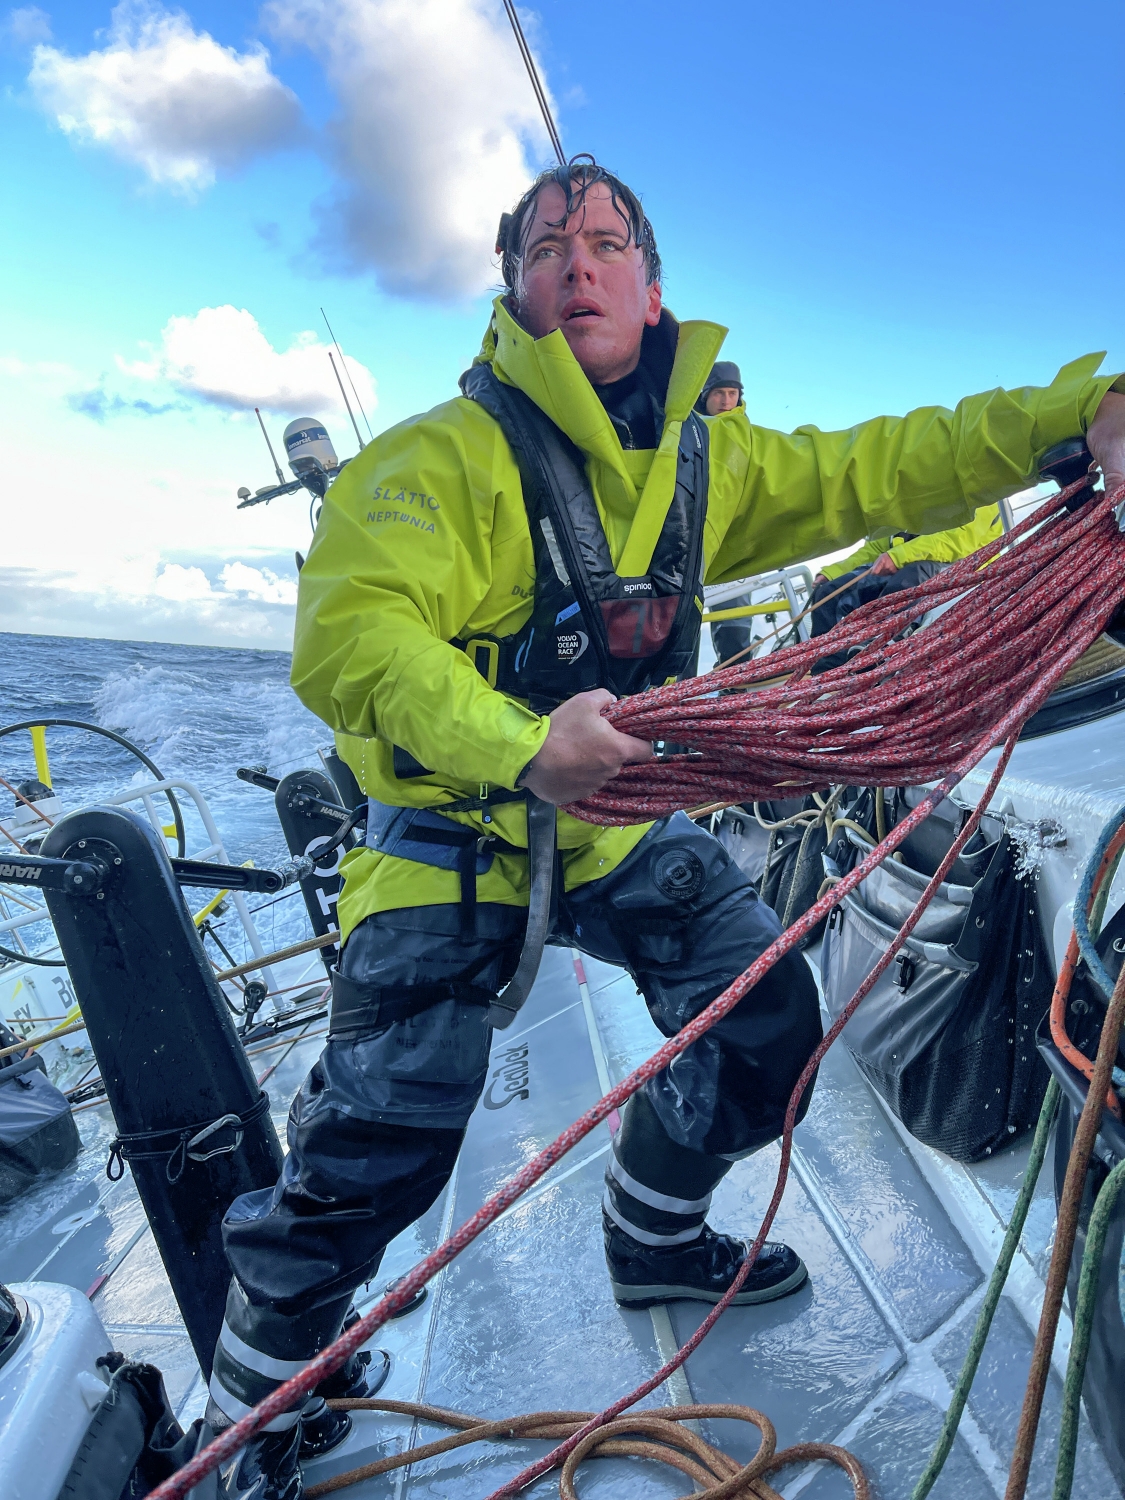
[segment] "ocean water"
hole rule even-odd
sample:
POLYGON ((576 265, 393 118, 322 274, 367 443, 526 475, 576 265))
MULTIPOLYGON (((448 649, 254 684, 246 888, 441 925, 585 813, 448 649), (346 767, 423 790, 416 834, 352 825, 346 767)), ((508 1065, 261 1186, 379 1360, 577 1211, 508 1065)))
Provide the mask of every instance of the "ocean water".
MULTIPOLYGON (((273 866, 289 858, 270 794, 235 777, 237 767, 263 765, 276 777, 304 767, 320 767, 317 750, 332 743, 329 729, 303 707, 288 685, 290 655, 277 652, 0 633, 0 776, 13 785, 36 774, 30 735, 25 731, 3 736, 3 726, 31 719, 58 717, 84 721, 119 733, 143 750, 165 777, 186 780, 197 786, 208 804, 231 862, 273 866)), ((53 787, 66 805, 88 804, 149 776, 132 755, 107 739, 73 728, 48 728, 47 741, 53 787)), ((255 897, 262 940, 290 941, 306 934, 302 901, 290 890, 281 901, 255 897)), ((181 796, 189 856, 210 842, 189 798, 181 796)), ((12 794, 0 785, 0 820, 13 810, 12 794)), ((190 891, 189 903, 195 910, 208 899, 208 892, 190 891)), ((238 933, 228 933, 242 955, 238 933)))

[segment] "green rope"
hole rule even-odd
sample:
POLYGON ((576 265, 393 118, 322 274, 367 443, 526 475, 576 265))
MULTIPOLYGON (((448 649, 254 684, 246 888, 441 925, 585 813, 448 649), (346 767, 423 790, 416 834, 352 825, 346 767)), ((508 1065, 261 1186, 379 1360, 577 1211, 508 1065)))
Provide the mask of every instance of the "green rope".
POLYGON ((1096 939, 1100 934, 1111 887, 1125 852, 1124 848, 1118 854, 1105 873, 1101 884, 1095 895, 1089 918, 1089 928, 1092 941, 1096 939))
POLYGON ((966 1356, 958 1377, 942 1429, 926 1468, 913 1491, 912 1500, 924 1500, 934 1486, 951 1451, 989 1333, 1023 1230, 1045 1156, 1050 1132, 1056 1115, 1060 1094, 1059 1084, 1052 1078, 1047 1088, 1018 1198, 984 1297, 966 1356))
POLYGON ((1089 1220, 1074 1315, 1074 1331, 1065 1382, 1058 1455, 1052 1500, 1069 1500, 1073 1483, 1081 1397, 1091 1336, 1105 1241, 1111 1216, 1121 1189, 1125 1182, 1125 1160, 1115 1166, 1102 1185, 1089 1220))

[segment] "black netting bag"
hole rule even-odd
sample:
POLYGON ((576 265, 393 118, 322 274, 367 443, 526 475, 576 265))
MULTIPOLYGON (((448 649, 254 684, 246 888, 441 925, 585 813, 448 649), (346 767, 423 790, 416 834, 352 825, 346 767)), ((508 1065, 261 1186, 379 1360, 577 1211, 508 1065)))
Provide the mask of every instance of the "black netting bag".
MULTIPOLYGON (((1040 929, 1034 885, 1016 877, 1014 847, 1000 820, 986 818, 955 864, 912 935, 848 1024, 842 1038, 868 1079, 913 1136, 960 1161, 978 1161, 1016 1139, 1036 1122, 1049 1075, 1036 1050, 1036 1026, 1049 1002, 1054 977, 1040 929)), ((902 844, 903 862, 887 859, 831 916, 825 936, 822 963, 826 1004, 835 1018, 888 947, 947 850, 966 814, 948 800, 902 844)), ((837 839, 824 862, 829 875, 841 875, 871 847, 851 830, 845 830, 850 849, 843 855, 837 839)))
MULTIPOLYGON (((827 847, 827 837, 823 820, 780 830, 775 839, 769 864, 764 871, 760 886, 760 893, 764 901, 776 911, 783 927, 788 927, 814 903, 824 878, 822 857, 827 847)), ((801 947, 817 941, 819 929, 802 940, 801 947)))

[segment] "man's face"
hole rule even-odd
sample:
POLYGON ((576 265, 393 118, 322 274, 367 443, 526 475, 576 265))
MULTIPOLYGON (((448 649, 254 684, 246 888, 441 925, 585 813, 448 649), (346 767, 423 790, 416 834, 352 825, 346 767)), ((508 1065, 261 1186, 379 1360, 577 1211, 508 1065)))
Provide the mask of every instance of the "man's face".
POLYGON ((566 204, 562 189, 554 182, 540 190, 526 239, 516 296, 517 310, 525 327, 536 339, 560 329, 581 368, 593 384, 604 385, 623 378, 638 366, 644 327, 658 324, 661 311, 661 286, 647 285, 643 252, 631 239, 628 223, 614 205, 608 183, 593 184, 580 208, 562 225, 566 204))
POLYGON ((740 395, 738 387, 715 387, 708 393, 705 404, 706 414, 712 416, 735 409, 739 405, 740 395))

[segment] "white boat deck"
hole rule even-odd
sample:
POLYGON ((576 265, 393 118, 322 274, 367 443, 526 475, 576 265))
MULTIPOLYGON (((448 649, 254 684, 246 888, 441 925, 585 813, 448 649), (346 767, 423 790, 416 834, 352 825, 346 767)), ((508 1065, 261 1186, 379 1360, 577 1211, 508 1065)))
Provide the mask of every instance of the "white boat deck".
MULTIPOLYGON (((730 1310, 673 1383, 649 1402, 732 1401, 760 1407, 776 1422, 779 1446, 806 1439, 841 1441, 863 1459, 880 1500, 907 1500, 937 1434, 1027 1153, 1019 1147, 978 1168, 962 1168, 904 1137, 838 1044, 823 1066, 812 1109, 797 1133, 793 1171, 775 1230, 806 1258, 811 1280, 798 1294, 775 1304, 730 1310)), ((425 1303, 376 1337, 394 1359, 385 1395, 496 1417, 544 1408, 599 1408, 650 1374, 703 1317, 702 1305, 683 1302, 653 1312, 621 1311, 611 1300, 602 1254, 599 1205, 609 1133, 603 1125, 433 1283, 425 1303)), ((627 975, 587 959, 585 994, 570 950, 549 949, 531 999, 515 1026, 494 1041, 495 1068, 511 1046, 527 1045, 529 1097, 475 1112, 454 1180, 430 1213, 393 1243, 361 1306, 474 1211, 489 1193, 660 1042, 627 975)), ((79 1114, 85 1149, 73 1168, 0 1212, 0 1280, 60 1280, 89 1294, 115 1348, 158 1364, 183 1423, 202 1412, 206 1392, 129 1176, 111 1185, 103 1172, 113 1124, 105 1104, 79 1114)), ((1054 1217, 1048 1158, 1025 1238, 953 1453, 933 1494, 951 1500, 986 1500, 1002 1493, 1032 1344, 1032 1328, 1054 1217)), ((545 1446, 469 1447, 348 1490, 360 1500, 485 1496, 545 1446)), ((736 1166, 716 1193, 711 1222, 751 1237, 770 1196, 779 1154, 774 1147, 736 1166)), ((311 1482, 440 1434, 398 1418, 360 1412, 346 1445, 306 1469, 311 1482)), ((658 1497, 684 1494, 683 1476, 635 1459, 594 1460, 578 1480, 584 1497, 658 1497)), ((253 1059, 270 1092, 280 1134, 290 1098, 322 1045, 320 1034, 286 1039, 253 1059)), ((1028 1496, 1050 1496, 1061 1393, 1057 1370, 1051 1380, 1028 1496)), ((1102 1500, 1119 1492, 1083 1417, 1074 1497, 1102 1500)), ((780 1476, 785 1495, 828 1500, 850 1492, 841 1472, 810 1467, 780 1476)), ((731 1423, 714 1423, 711 1437, 748 1458, 756 1435, 731 1423)), ((530 1493, 557 1494, 557 1479, 547 1476, 530 1493)))

